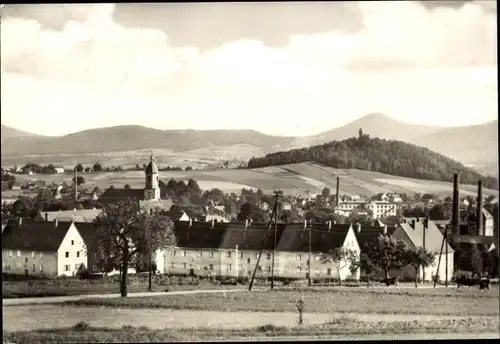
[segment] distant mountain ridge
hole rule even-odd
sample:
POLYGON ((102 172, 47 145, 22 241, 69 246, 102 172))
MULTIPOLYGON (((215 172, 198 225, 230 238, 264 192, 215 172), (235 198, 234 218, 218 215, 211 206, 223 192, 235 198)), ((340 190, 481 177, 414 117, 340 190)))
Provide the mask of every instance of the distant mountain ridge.
POLYGON ((312 146, 336 140, 343 140, 357 135, 360 128, 371 136, 401 141, 425 147, 468 165, 480 166, 483 172, 486 168, 493 174, 497 174, 490 167, 498 165, 498 121, 494 120, 480 125, 450 128, 411 124, 402 122, 380 113, 371 113, 344 126, 306 137, 293 137, 271 136, 252 130, 161 130, 135 125, 131 125, 92 129, 57 137, 42 136, 28 133, 2 125, 2 156, 57 154, 78 154, 133 150, 149 148, 167 148, 178 152, 194 150, 203 148, 246 144, 258 148, 266 154, 279 151, 312 146))

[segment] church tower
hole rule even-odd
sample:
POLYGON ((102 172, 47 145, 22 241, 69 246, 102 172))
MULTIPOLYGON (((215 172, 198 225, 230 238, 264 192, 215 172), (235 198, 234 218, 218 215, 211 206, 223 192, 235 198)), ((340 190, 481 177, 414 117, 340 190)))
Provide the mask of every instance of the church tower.
POLYGON ((158 169, 154 161, 153 151, 151 154, 150 162, 147 166, 145 171, 146 177, 146 185, 144 191, 144 200, 158 200, 160 199, 159 176, 158 169))

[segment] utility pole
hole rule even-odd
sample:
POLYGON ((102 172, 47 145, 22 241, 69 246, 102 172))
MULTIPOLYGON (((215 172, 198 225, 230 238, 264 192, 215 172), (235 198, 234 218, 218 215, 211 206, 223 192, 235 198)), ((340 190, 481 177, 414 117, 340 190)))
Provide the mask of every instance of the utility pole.
POLYGON ((274 239, 273 250, 272 259, 271 280, 271 290, 273 290, 274 286, 274 278, 275 262, 275 258, 277 242, 277 235, 278 205, 280 193, 280 192, 276 191, 274 193, 275 197, 275 201, 274 222, 274 239))
POLYGON ((448 232, 446 228, 445 233, 445 287, 448 287, 448 232))
POLYGON ((308 232, 309 238, 309 246, 308 269, 308 286, 310 286, 312 285, 311 274, 311 253, 312 249, 311 244, 311 240, 312 226, 313 225, 309 224, 309 228, 308 232))
MULTIPOLYGON (((425 252, 426 242, 426 232, 428 225, 428 219, 426 218, 424 219, 423 228, 423 246, 425 252)), ((425 268, 426 267, 422 266, 422 283, 425 284, 425 268)))

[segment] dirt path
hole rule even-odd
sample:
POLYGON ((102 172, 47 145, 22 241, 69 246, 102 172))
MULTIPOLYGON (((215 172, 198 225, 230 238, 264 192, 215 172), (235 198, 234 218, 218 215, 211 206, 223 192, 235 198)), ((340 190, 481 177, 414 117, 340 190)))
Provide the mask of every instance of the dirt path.
MULTIPOLYGON (((101 327, 120 328, 124 325, 141 326, 146 326, 152 329, 159 329, 173 327, 205 327, 228 328, 252 328, 260 325, 271 324, 279 326, 294 326, 298 319, 297 313, 285 312, 233 312, 199 311, 156 309, 119 309, 100 307, 80 307, 49 305, 34 305, 32 306, 19 306, 3 307, 4 331, 15 331, 39 329, 70 327, 81 321, 87 322, 92 326, 101 327)), ((304 324, 322 324, 340 317, 350 317, 364 321, 397 321, 432 320, 441 318, 440 316, 371 314, 337 313, 333 314, 304 314, 304 324)))

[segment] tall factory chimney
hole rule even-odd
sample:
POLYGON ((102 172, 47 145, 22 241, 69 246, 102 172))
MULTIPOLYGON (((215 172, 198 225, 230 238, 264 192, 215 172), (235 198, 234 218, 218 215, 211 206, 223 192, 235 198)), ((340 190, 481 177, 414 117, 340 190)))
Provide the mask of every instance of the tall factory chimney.
POLYGON ((452 228, 452 234, 454 235, 458 235, 459 233, 459 223, 460 209, 459 188, 459 177, 458 173, 455 173, 453 179, 453 193, 452 214, 452 222, 451 220, 452 228))
POLYGON ((340 188, 339 183, 340 179, 338 175, 337 177, 336 190, 336 207, 340 206, 339 205, 340 188))
POLYGON ((77 176, 78 178, 77 171, 77 165, 75 165, 74 170, 74 200, 76 201, 78 198, 78 191, 77 176))
POLYGON ((483 206, 482 201, 482 183, 480 179, 478 182, 478 192, 477 197, 478 197, 477 201, 476 218, 476 222, 477 234, 481 236, 485 235, 484 234, 483 223, 483 217, 482 210, 483 206))

